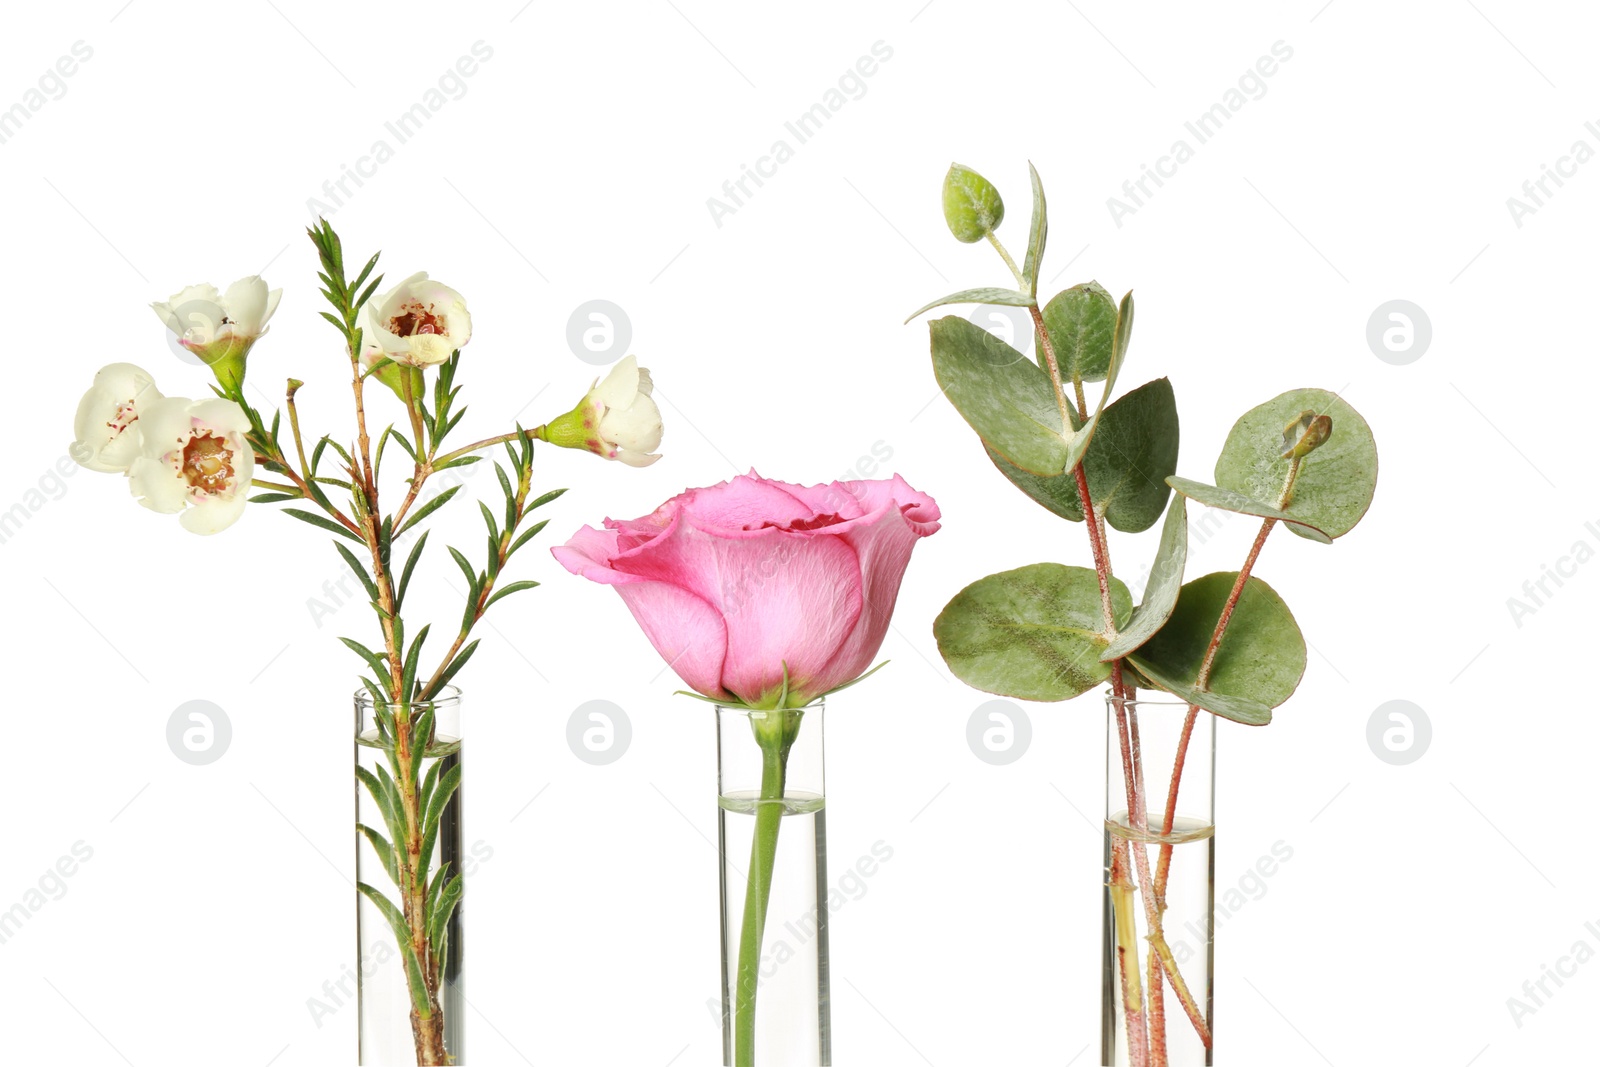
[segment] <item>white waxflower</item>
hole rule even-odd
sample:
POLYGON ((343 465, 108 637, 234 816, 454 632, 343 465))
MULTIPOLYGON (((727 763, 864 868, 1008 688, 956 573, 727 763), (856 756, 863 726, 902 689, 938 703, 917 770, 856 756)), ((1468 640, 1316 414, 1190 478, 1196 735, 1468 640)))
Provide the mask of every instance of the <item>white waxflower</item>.
POLYGON ((75 440, 69 454, 83 467, 96 472, 125 473, 140 453, 142 433, 139 421, 141 413, 162 397, 148 371, 129 363, 113 363, 97 371, 93 384, 80 401, 75 420, 75 440))
POLYGON ((241 407, 230 400, 214 398, 197 401, 176 397, 163 399, 147 406, 140 416, 142 452, 128 470, 132 491, 144 506, 160 513, 181 513, 180 521, 184 528, 199 535, 220 532, 238 519, 246 506, 254 471, 253 451, 244 438, 251 426, 241 407))
POLYGON ((471 337, 471 319, 463 297, 453 289, 429 278, 425 272, 418 272, 370 303, 364 342, 371 342, 385 355, 396 362, 417 366, 428 366, 444 362, 456 350, 465 346, 471 337))
POLYGON ((187 287, 166 300, 150 305, 184 347, 212 368, 224 388, 237 389, 243 379, 245 359, 254 342, 265 334, 281 297, 282 289, 269 290, 260 276, 251 276, 234 281, 223 294, 207 282, 187 287))
POLYGON ((574 409, 551 422, 545 430, 545 439, 562 447, 586 449, 599 455, 637 467, 649 466, 661 457, 653 452, 660 444, 663 433, 661 414, 652 396, 653 382, 648 369, 638 366, 636 357, 630 355, 619 362, 603 381, 597 381, 574 409))

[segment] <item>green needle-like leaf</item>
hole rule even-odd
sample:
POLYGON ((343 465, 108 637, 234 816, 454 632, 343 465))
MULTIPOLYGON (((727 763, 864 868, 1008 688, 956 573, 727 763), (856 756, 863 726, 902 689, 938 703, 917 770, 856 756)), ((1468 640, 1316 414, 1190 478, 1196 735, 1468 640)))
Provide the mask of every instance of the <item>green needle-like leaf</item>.
POLYGON ((359 544, 364 544, 361 538, 340 524, 323 516, 297 509, 284 508, 281 513, 294 517, 310 524, 329 531, 359 544))
POLYGON ((457 485, 447 489, 420 507, 410 515, 400 529, 396 531, 396 536, 401 535, 448 502, 463 486, 457 485))
POLYGON ((369 598, 375 600, 379 598, 378 587, 365 568, 350 549, 338 542, 334 542, 334 546, 351 570, 360 580, 367 591, 369 598))
POLYGON ((373 670, 380 680, 387 682, 390 678, 387 666, 376 654, 357 641, 340 636, 339 640, 349 648, 363 658, 373 670))
POLYGON ((485 611, 497 601, 502 598, 516 592, 534 588, 539 586, 540 582, 529 580, 522 580, 507 585, 497 590, 485 604, 485 611))
POLYGON ((358 890, 374 904, 390 925, 403 957, 413 1009, 422 1018, 432 1018, 432 1011, 420 965, 410 939, 410 933, 402 912, 377 889, 365 883, 359 883, 358 890))
POLYGON ((421 535, 409 554, 401 575, 395 598, 396 609, 398 610, 403 602, 413 571, 421 555, 428 536, 429 531, 424 531, 421 535))
POLYGON ((382 834, 370 827, 358 823, 358 829, 366 838, 378 856, 393 883, 398 887, 400 882, 400 878, 393 848, 390 842, 382 834))

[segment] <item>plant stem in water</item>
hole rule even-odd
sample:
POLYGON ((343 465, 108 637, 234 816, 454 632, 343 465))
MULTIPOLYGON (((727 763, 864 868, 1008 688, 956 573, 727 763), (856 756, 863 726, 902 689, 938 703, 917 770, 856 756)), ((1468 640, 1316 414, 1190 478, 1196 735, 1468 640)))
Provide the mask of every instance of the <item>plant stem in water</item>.
MULTIPOLYGON (((752 722, 763 751, 763 767, 759 800, 754 817, 756 821, 744 904, 735 993, 735 1067, 755 1067, 756 1001, 762 940, 771 892, 778 838, 782 819, 788 745, 783 739, 788 730, 764 731, 760 725, 752 722)), ((775 712, 770 714, 786 718, 793 713, 775 712)))

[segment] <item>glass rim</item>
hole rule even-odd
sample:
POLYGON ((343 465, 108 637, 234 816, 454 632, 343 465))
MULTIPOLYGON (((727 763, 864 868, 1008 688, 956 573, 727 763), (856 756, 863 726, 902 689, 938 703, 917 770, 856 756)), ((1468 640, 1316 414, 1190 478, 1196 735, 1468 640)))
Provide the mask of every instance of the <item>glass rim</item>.
MULTIPOLYGON (((1120 702, 1125 706, 1146 706, 1155 708, 1170 707, 1187 709, 1191 706, 1190 702, 1176 698, 1171 694, 1156 689, 1149 692, 1159 692, 1167 699, 1149 700, 1138 698, 1127 699, 1123 698, 1120 702)), ((1109 706, 1115 707, 1119 700, 1108 686, 1103 692, 1105 703, 1109 706)))
MULTIPOLYGON (((462 694, 460 688, 452 684, 447 684, 441 688, 440 694, 431 700, 411 702, 410 707, 414 709, 443 708, 460 705, 462 694)), ((363 686, 355 691, 353 695, 357 708, 370 709, 376 706, 371 693, 363 686)))
POLYGON ((820 697, 810 703, 797 708, 753 708, 745 705, 735 704, 725 704, 712 702, 715 712, 720 713, 727 712, 762 715, 782 712, 786 713, 795 712, 822 711, 825 707, 826 697, 820 697))

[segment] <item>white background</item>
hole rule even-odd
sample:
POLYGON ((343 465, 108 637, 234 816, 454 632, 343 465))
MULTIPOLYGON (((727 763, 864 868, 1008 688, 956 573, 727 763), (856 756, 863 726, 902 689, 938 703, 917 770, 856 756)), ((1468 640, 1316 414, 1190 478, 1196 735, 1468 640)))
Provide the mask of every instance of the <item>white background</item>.
MULTIPOLYGON (((473 438, 548 418, 573 403, 595 373, 567 347, 567 317, 593 297, 623 306, 667 417, 666 458, 644 472, 541 449, 539 483, 571 486, 541 543, 747 469, 805 483, 837 478, 878 451, 944 508, 946 528, 917 548, 879 677, 831 702, 828 740, 831 856, 839 872, 881 840, 895 853, 832 927, 837 1064, 1091 1064, 1097 1043, 1104 727, 1098 699, 1031 707, 1032 747, 1008 767, 975 759, 965 725, 981 701, 939 663, 929 623, 953 592, 982 574, 1044 559, 1088 564, 1083 528, 1062 524, 1003 482, 931 380, 924 325, 900 320, 935 295, 1008 279, 989 250, 952 241, 937 206, 940 177, 953 158, 995 179, 1012 209, 1000 233, 1021 256, 1031 158, 1052 201, 1048 293, 1093 277, 1140 302, 1125 388, 1168 374, 1185 420, 1180 472, 1205 481, 1234 417, 1291 386, 1336 388, 1371 421, 1383 460, 1377 499, 1363 524, 1332 548, 1275 535, 1258 570, 1286 597, 1314 648, 1304 683, 1270 728, 1220 727, 1217 881, 1226 890, 1281 840, 1294 854, 1218 935, 1217 1063, 1503 1065, 1590 1059, 1600 964, 1585 964, 1518 1026, 1506 1002, 1594 933, 1592 645, 1597 566, 1586 563, 1518 621, 1506 602, 1582 542, 1595 549, 1593 257, 1600 165, 1582 167, 1517 226, 1505 202, 1582 139, 1598 149, 1593 14, 1577 6, 1474 2, 1191 5, 811 4, 784 11, 695 0, 618 5, 214 3, 108 2, 19 8, 1 45, 0 108, 18 102, 78 40, 94 52, 0 149, 10 400, 1 429, 0 508, 28 511, 0 548, 7 674, 3 910, 80 840, 94 853, 0 950, 7 1062, 288 1065, 354 1062, 354 1008, 314 1021, 307 1002, 353 961, 349 693, 358 663, 333 638, 370 629, 359 603, 316 625, 308 605, 342 570, 324 535, 262 509, 209 540, 137 507, 114 476, 55 477, 78 396, 103 362, 141 362, 170 394, 203 395, 205 373, 175 358, 147 304, 190 283, 264 272, 286 295, 250 366, 263 403, 296 375, 308 426, 347 434, 345 366, 316 294, 307 201, 385 138, 396 153, 332 215, 353 258, 381 246, 392 280, 424 268, 468 295, 476 325, 462 368, 473 438), (234 734, 223 759, 190 767, 167 750, 167 717, 192 698, 225 708, 234 734), (1372 310, 1397 297, 1426 309, 1433 343, 1409 366, 1380 362, 1365 339, 1372 310), (1434 737, 1420 761, 1392 767, 1368 750, 1367 719, 1394 698, 1425 709, 1434 737), (406 145, 384 130, 480 40, 494 52, 406 145), (893 55, 806 145, 784 131, 881 40, 893 55), (1184 131, 1281 40, 1293 55, 1204 146, 1184 131), (1105 203, 1181 137, 1196 155, 1118 227, 1105 203), (718 227, 705 202, 781 137, 795 155, 718 227)), ((708 1065, 718 1058, 715 766, 711 710, 686 699, 612 593, 570 576, 538 549, 517 570, 547 584, 498 608, 468 674, 468 837, 493 849, 469 885, 473 1063, 708 1065), (565 742, 568 715, 592 698, 627 709, 632 747, 609 767, 580 763, 565 742)), ((1190 575, 1238 567, 1256 524, 1230 520, 1192 554, 1190 575)), ((417 582, 441 617, 455 618, 454 570, 440 553, 417 582)), ((1113 540, 1114 561, 1132 579, 1153 551, 1154 534, 1113 540)), ((435 533, 477 537, 468 504, 435 533)))

